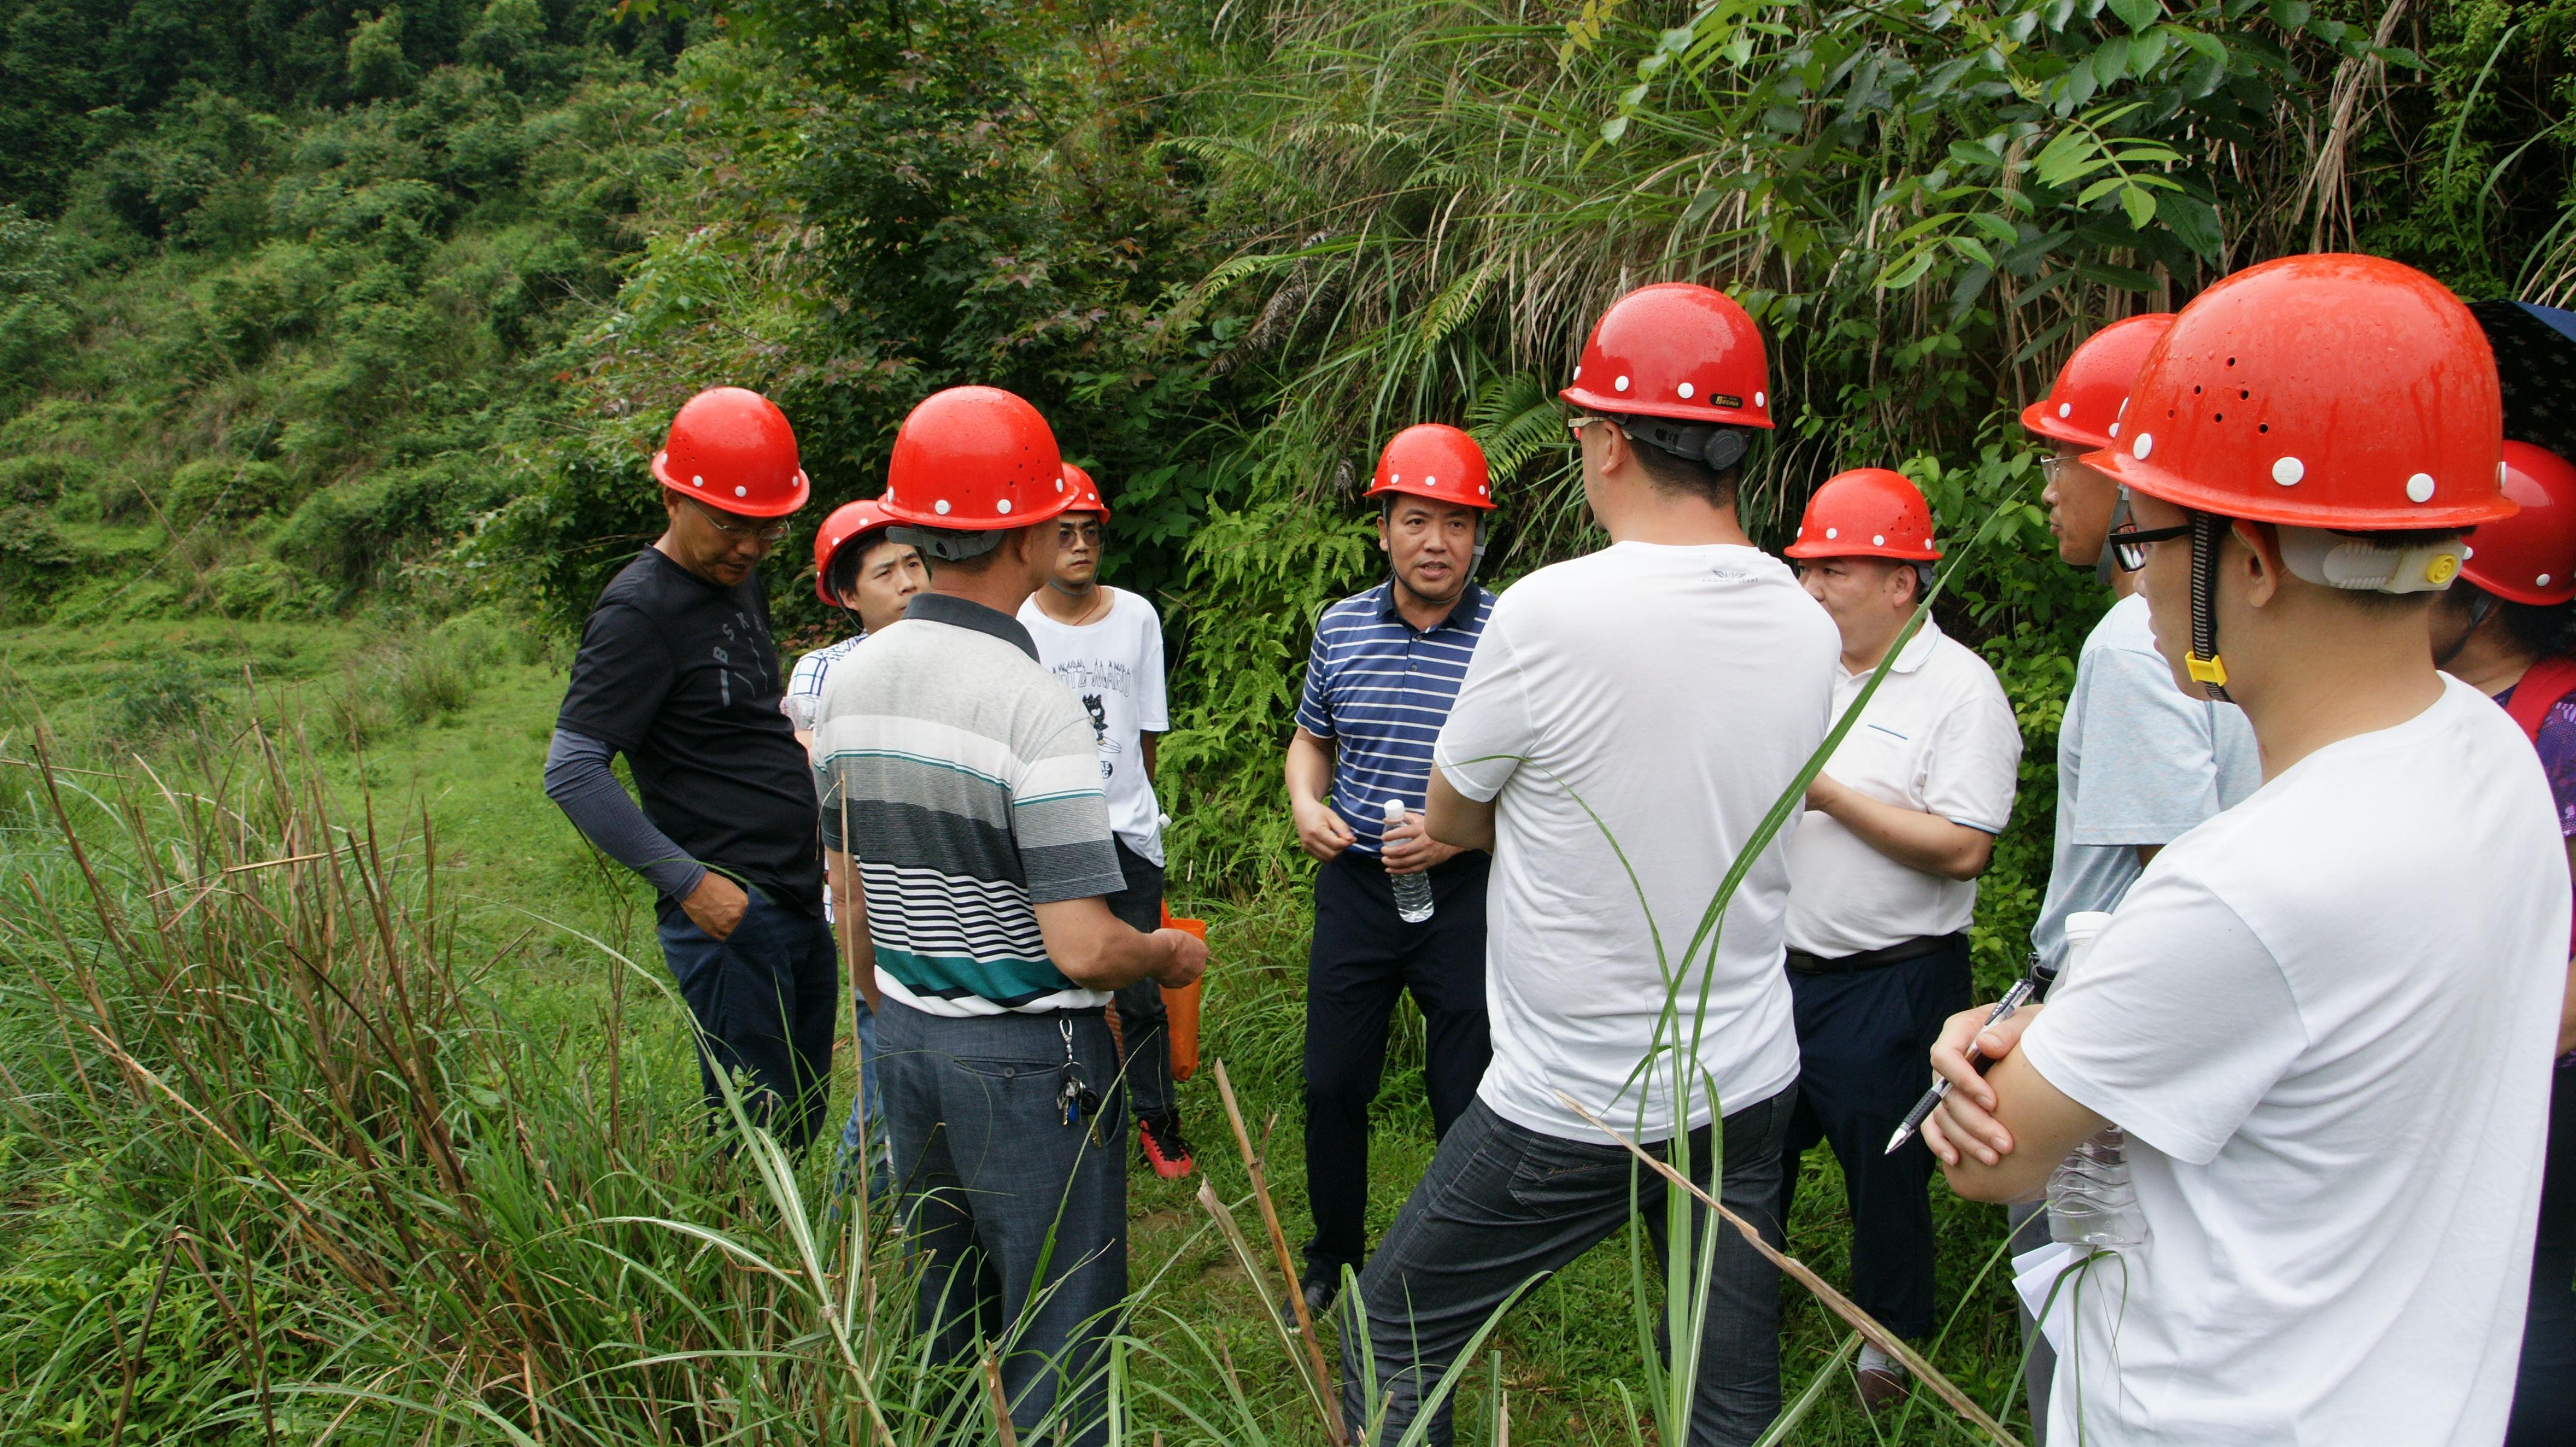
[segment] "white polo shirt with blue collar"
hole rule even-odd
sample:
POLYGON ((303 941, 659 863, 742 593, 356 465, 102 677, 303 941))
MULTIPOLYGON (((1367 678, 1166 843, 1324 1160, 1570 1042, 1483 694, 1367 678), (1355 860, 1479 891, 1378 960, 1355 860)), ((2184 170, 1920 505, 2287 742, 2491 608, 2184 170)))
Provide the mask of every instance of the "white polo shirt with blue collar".
MULTIPOLYGON (((2023 742, 2009 702, 1989 664, 1929 621, 1903 649, 1862 714, 1831 756, 1822 772, 1865 796, 1993 834, 2006 827, 2015 798, 2023 742)), ((1794 831, 1787 854, 1790 888, 1785 937, 1790 947, 1828 960, 1964 930, 1974 914, 1977 884, 1930 874, 1892 860, 1823 812, 1809 810, 1794 831)), ((1839 721, 1870 677, 1836 666, 1832 715, 1839 721)))

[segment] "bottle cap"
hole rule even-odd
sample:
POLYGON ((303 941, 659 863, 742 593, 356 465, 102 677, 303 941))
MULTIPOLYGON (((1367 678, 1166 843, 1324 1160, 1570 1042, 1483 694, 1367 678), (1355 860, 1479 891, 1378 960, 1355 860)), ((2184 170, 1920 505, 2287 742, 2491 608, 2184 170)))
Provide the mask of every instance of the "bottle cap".
POLYGON ((1390 798, 1384 803, 1383 816, 1385 821, 1390 824, 1402 823, 1407 815, 1406 805, 1400 799, 1390 798))
POLYGON ((2070 948, 2089 941, 2096 937, 2113 919, 2112 913, 2097 911, 2077 911, 2069 914, 2063 924, 2064 936, 2070 948))

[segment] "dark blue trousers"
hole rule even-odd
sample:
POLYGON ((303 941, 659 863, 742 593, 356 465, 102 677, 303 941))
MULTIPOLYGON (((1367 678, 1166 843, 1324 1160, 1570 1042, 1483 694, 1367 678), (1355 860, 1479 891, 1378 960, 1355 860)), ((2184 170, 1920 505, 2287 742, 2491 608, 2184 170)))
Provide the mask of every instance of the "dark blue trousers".
POLYGON ((1927 1187, 1934 1160, 1919 1136, 1891 1156, 1883 1152, 1889 1136, 1932 1080, 1927 1052, 1947 1016, 1970 1007, 1972 984, 1967 940, 1963 936, 1934 954, 1877 968, 1837 974, 1790 973, 1801 1052, 1801 1086, 1784 1153, 1784 1221, 1794 1201, 1802 1155, 1821 1140, 1829 1144, 1842 1165, 1852 1221, 1851 1294, 1855 1302, 1900 1336, 1925 1339, 1935 1330, 1935 1236, 1927 1187))
POLYGON ((738 1072, 750 1082, 745 1103, 754 1121, 767 1126, 789 1150, 802 1150, 821 1131, 828 1102, 832 1053, 841 985, 835 943, 823 920, 778 903, 754 891, 733 934, 719 942, 675 908, 657 927, 667 963, 699 1030, 702 1081, 710 1109, 721 1119, 725 1110, 716 1071, 738 1072))
POLYGON ((1382 1081, 1389 1025, 1399 997, 1409 989, 1426 1023, 1425 1085, 1436 1134, 1444 1137, 1471 1104, 1491 1055, 1485 988, 1486 901, 1491 855, 1465 852, 1429 872, 1436 902, 1432 919, 1411 925, 1399 918, 1387 872, 1378 858, 1351 849, 1321 867, 1316 880, 1303 1061, 1306 1088, 1305 1161, 1314 1235, 1304 1254, 1306 1278, 1339 1283, 1343 1267, 1357 1268, 1365 1258, 1369 1159, 1369 1111, 1382 1081))
POLYGON ((2505 1447, 2539 1447, 2576 1442, 2576 1067, 2563 1066, 2555 1072, 2539 1224, 2517 1386, 2505 1447))

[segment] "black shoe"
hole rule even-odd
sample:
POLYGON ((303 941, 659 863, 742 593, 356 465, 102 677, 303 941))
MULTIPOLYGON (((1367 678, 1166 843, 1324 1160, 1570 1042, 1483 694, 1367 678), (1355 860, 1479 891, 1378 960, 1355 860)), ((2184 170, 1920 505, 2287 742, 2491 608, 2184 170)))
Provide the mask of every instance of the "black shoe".
MULTIPOLYGON (((1320 1328, 1327 1316, 1337 1293, 1335 1282, 1327 1278, 1309 1278, 1300 1283, 1300 1293, 1304 1301, 1308 1318, 1320 1328)), ((1283 1301, 1279 1309, 1280 1321, 1294 1335, 1298 1328, 1297 1316, 1293 1302, 1283 1301)))

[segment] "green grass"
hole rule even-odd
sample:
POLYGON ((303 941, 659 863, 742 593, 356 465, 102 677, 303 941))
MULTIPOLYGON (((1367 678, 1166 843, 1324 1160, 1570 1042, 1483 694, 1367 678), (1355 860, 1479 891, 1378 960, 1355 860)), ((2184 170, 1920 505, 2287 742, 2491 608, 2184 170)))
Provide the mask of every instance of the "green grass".
MULTIPOLYGON (((525 1335, 541 1376, 585 1365, 594 1375, 540 1391, 552 1418, 490 1384, 440 1418, 367 1404, 363 1440, 512 1440, 503 1421, 566 1435, 604 1425, 631 1408, 601 1384, 636 1385, 605 1362, 755 1343, 814 1390, 844 1397, 786 1289, 650 1236, 629 1249, 707 1300, 719 1324, 698 1329, 649 1315, 615 1331, 581 1316, 599 1301, 670 1304, 561 1247, 614 1199, 738 1234, 775 1260, 795 1259, 784 1207, 702 1162, 683 1018, 645 975, 659 971, 644 888, 599 865, 539 789, 541 755, 562 686, 559 659, 504 625, 470 618, 429 631, 347 625, 186 623, 0 634, 0 759, 27 760, 36 706, 81 766, 115 770, 143 816, 181 820, 191 783, 249 773, 257 720, 273 735, 303 725, 308 753, 288 768, 317 782, 339 823, 378 835, 390 892, 433 923, 403 969, 451 971, 459 992, 442 1071, 475 1062, 448 1109, 468 1130, 508 1115, 544 1168, 481 1187, 513 1255, 581 1287, 540 1293, 557 1325, 525 1335), (618 966, 584 934, 633 957, 618 1030, 624 1137, 568 1115, 599 1114, 618 966), (435 853, 437 906, 417 895, 422 851, 435 853), (590 1205, 545 1201, 557 1182, 590 1205), (143 764, 177 796, 163 803, 143 764)), ((335 1292, 249 1188, 216 1218, 173 1183, 241 1175, 150 1099, 121 1115, 109 1082, 75 1080, 88 1051, 71 1043, 66 1015, 15 984, 0 994, 0 1037, 14 1070, 0 1124, 0 1355, 16 1406, 0 1413, 0 1440, 105 1441, 123 1395, 134 1441, 146 1421, 184 1441, 262 1441, 261 1383, 308 1382, 342 1393, 379 1377, 411 1383, 403 1355, 343 1341, 359 1322, 458 1338, 417 1350, 496 1374, 482 1320, 432 1302, 388 1313, 335 1292), (132 1343, 175 1219, 238 1244, 179 1271, 190 1282, 144 1342, 132 1343), (66 1370, 107 1351, 138 1364, 132 1394, 119 1372, 66 1370), (229 1323, 264 1301, 276 1320, 254 1332, 229 1323)), ((1133 1170, 1131 1274, 1143 1286, 1134 1378, 1223 1424, 1221 1441, 1323 1442, 1246 1277, 1193 1193, 1133 1170), (1220 1385, 1229 1363, 1250 1405, 1228 1412, 1220 1385)), ((1174 901, 1215 920, 1205 1056, 1225 1060, 1269 1169, 1291 1243, 1306 1230, 1297 1108, 1307 901, 1286 889, 1248 902, 1174 901)), ((1607 1444, 1631 1440, 1621 1391, 1642 1396, 1625 1245, 1614 1239, 1533 1294, 1502 1327, 1499 1362, 1517 1441, 1607 1444)), ((1421 1024, 1407 1006, 1395 1031, 1372 1157, 1371 1232, 1390 1223, 1433 1150, 1420 1084, 1421 1024)), ((33 770, 0 763, 0 860, 50 909, 75 917, 86 906, 29 793, 33 770)), ((2019 1350, 2004 1286, 1992 1278, 1934 1359, 1990 1407, 2008 1397, 2019 1350)), ((1789 1249, 1834 1281, 1844 1281, 1846 1231, 1838 1173, 1821 1152, 1808 1162, 1789 1249)), ((1934 1408, 1874 1429, 1836 1383, 1789 1439, 1807 1444, 1971 1440, 1934 1408)), ((1260 1223, 1207 1072, 1182 1090, 1200 1161, 1260 1247, 1260 1223)), ((1947 1310, 1999 1240, 2001 1215, 1936 1189, 1947 1310)), ((1786 1383, 1793 1398, 1844 1339, 1839 1323, 1787 1285, 1786 1383)), ((285 1434, 318 1433, 348 1398, 270 1393, 285 1434)), ((1461 1391, 1461 1441, 1488 1441, 1489 1370, 1478 1362, 1461 1391)), ((1143 1396, 1135 1420, 1173 1444, 1202 1439, 1170 1405, 1143 1396)), ((935 1380, 904 1365, 891 1327, 871 1379, 881 1391, 935 1380)), ((30 924, 0 932, 0 959, 33 960, 45 942, 30 924)), ((275 1169, 300 1184, 329 1174, 289 1139, 275 1169)), ((713 1368, 655 1378, 666 1395, 725 1381, 713 1368)), ((286 1100, 302 1045, 281 1037, 276 1090, 286 1100)), ((213 1049, 183 1030, 164 1041, 176 1059, 213 1049)), ((761 1410, 809 1422, 785 1386, 761 1410)), ((146 1008, 111 993, 106 1016, 123 1023, 146 1008)), ((846 1249, 829 1262, 835 1281, 855 1279, 846 1249)), ((798 1177, 811 1194, 829 1162, 816 1159, 798 1177)))

